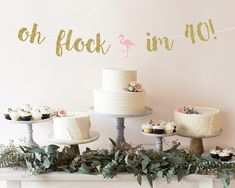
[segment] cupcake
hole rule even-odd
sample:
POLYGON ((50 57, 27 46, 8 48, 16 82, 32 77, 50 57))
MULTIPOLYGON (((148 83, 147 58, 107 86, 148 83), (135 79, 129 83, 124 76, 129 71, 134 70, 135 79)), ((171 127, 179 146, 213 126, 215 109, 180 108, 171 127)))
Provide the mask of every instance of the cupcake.
POLYGON ((4 112, 5 119, 11 120, 10 114, 13 110, 11 108, 7 108, 4 112))
POLYGON ((22 110, 18 110, 18 112, 20 116, 20 120, 23 121, 30 121, 32 116, 30 112, 25 111, 21 109, 22 110))
POLYGON ((31 112, 33 107, 29 104, 26 104, 22 106, 21 109, 22 109, 27 112, 31 112))
POLYGON ((231 157, 235 154, 234 151, 234 149, 229 149, 225 148, 227 149, 223 149, 223 152, 225 152, 229 153, 231 157))
POLYGON ((176 131, 176 127, 174 122, 169 122, 164 126, 164 130, 165 134, 171 134, 175 132, 176 131))
POLYGON ((42 115, 39 109, 33 109, 35 110, 31 110, 33 111, 31 112, 33 120, 41 120, 42 119, 42 115))
POLYGON ((156 134, 163 134, 164 132, 164 126, 160 124, 157 124, 153 126, 153 133, 156 134))
POLYGON ((219 153, 219 159, 222 161, 228 161, 232 158, 229 152, 223 151, 219 153))
POLYGON ((42 119, 46 119, 50 118, 50 116, 51 112, 49 107, 44 106, 40 108, 40 111, 42 115, 42 119))
POLYGON ((20 116, 17 111, 12 111, 9 115, 11 119, 11 120, 16 121, 18 121, 20 118, 20 116))
POLYGON ((142 131, 146 133, 152 133, 153 131, 153 125, 148 123, 147 124, 143 124, 142 127, 142 131))
POLYGON ((219 159, 220 158, 219 154, 221 153, 221 150, 213 149, 211 151, 210 149, 210 154, 212 158, 219 159))

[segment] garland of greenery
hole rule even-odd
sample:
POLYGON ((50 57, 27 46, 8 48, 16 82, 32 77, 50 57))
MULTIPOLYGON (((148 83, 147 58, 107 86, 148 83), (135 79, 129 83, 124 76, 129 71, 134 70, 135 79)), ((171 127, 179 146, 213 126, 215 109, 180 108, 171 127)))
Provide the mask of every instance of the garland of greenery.
POLYGON ((54 145, 50 145, 43 148, 22 146, 17 147, 12 143, 8 146, 0 145, 0 167, 23 167, 28 169, 30 173, 35 175, 37 174, 54 171, 77 172, 85 174, 94 174, 92 175, 102 174, 104 178, 112 178, 119 173, 132 173, 137 178, 137 182, 141 185, 143 176, 146 176, 151 188, 153 185, 153 181, 157 178, 165 178, 168 183, 170 183, 174 176, 177 176, 179 182, 184 177, 191 174, 212 175, 222 179, 222 182, 225 188, 229 186, 231 178, 235 178, 235 163, 223 163, 208 156, 199 156, 180 147, 180 143, 173 142, 173 146, 169 150, 159 153, 153 150, 145 150, 140 146, 134 147, 121 145, 117 145, 111 138, 110 140, 113 146, 111 150, 100 149, 102 150, 92 150, 88 148, 82 154, 78 154, 76 150, 72 147, 65 147, 61 150, 58 149, 61 147, 54 145))

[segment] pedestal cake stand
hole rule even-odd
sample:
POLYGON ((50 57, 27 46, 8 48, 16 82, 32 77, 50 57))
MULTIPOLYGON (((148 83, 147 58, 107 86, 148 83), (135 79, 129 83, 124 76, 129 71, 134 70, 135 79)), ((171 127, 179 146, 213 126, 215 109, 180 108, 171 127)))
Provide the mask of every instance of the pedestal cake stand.
POLYGON ((146 133, 142 131, 141 131, 143 135, 152 137, 156 137, 156 151, 158 152, 162 152, 163 150, 163 138, 166 137, 174 136, 176 133, 166 134, 158 134, 150 133, 146 133))
POLYGON ((196 153, 200 155, 203 153, 204 153, 203 139, 206 138, 211 138, 216 137, 222 134, 222 128, 219 132, 211 135, 204 135, 196 136, 192 134, 187 134, 179 132, 177 132, 175 133, 179 136, 190 138, 190 141, 189 150, 196 153))
POLYGON ((52 120, 52 118, 48 118, 46 119, 40 120, 24 121, 16 121, 4 119, 7 122, 13 124, 21 124, 26 126, 26 130, 25 128, 26 134, 26 143, 24 143, 28 146, 38 147, 39 145, 34 141, 33 136, 33 124, 40 123, 42 123, 47 122, 52 120))
POLYGON ((94 107, 89 108, 90 114, 106 118, 115 118, 116 120, 116 128, 117 130, 116 143, 120 145, 121 144, 129 145, 125 140, 124 132, 125 126, 124 127, 125 122, 125 118, 135 118, 149 115, 153 113, 153 110, 151 108, 147 107, 146 107, 144 112, 139 114, 133 115, 117 115, 107 114, 101 113, 94 111, 94 107))
POLYGON ((80 153, 79 145, 93 142, 97 140, 100 136, 100 134, 98 132, 94 131, 90 131, 90 138, 82 140, 70 140, 72 141, 58 139, 54 137, 53 133, 50 133, 46 135, 46 139, 50 142, 55 144, 64 145, 69 145, 77 154, 81 154, 80 153))

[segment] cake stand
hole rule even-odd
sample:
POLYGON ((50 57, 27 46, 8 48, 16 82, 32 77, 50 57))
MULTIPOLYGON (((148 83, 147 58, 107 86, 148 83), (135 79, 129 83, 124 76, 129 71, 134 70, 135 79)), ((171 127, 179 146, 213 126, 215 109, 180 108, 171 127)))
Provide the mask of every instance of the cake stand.
POLYGON ((80 152, 79 145, 93 142, 97 140, 100 136, 100 134, 98 132, 94 131, 90 131, 90 138, 82 140, 70 140, 72 141, 58 139, 54 137, 53 133, 50 133, 46 135, 46 139, 50 142, 55 144, 64 145, 68 145, 73 149, 75 153, 80 154, 80 152))
POLYGON ((94 111, 94 107, 91 107, 89 110, 92 115, 94 115, 106 118, 115 118, 116 120, 116 127, 117 131, 116 142, 118 145, 122 144, 126 145, 130 145, 126 143, 124 133, 125 125, 124 127, 125 118, 135 118, 149 115, 153 113, 153 110, 151 108, 147 107, 146 107, 144 112, 139 114, 131 115, 119 115, 107 114, 101 113, 94 111))
POLYGON ((174 136, 176 133, 166 134, 158 134, 150 133, 146 133, 142 131, 141 131, 143 135, 151 137, 155 137, 156 139, 156 151, 158 152, 162 152, 163 150, 163 138, 166 137, 174 136))
POLYGON ((203 139, 206 138, 211 138, 216 137, 222 134, 222 128, 219 132, 212 135, 204 135, 196 136, 192 134, 187 134, 179 132, 177 132, 175 133, 179 136, 190 138, 190 141, 189 150, 200 155, 203 153, 204 153, 203 139))
POLYGON ((47 122, 52 120, 52 118, 53 117, 41 120, 24 121, 16 121, 4 119, 7 122, 14 124, 22 124, 26 126, 25 133, 26 131, 26 143, 24 143, 28 146, 36 147, 40 146, 34 141, 33 136, 33 124, 40 123, 42 123, 47 122))

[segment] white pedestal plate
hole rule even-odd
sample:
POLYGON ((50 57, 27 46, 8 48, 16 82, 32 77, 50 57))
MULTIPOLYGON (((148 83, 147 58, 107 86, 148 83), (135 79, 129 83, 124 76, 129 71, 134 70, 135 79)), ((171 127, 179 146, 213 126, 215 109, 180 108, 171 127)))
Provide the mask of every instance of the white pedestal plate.
POLYGON ((124 133, 125 125, 124 127, 125 122, 125 118, 135 118, 149 115, 153 113, 153 110, 151 108, 147 107, 146 107, 144 112, 139 114, 133 115, 119 115, 107 114, 101 113, 94 111, 94 107, 89 108, 90 114, 106 118, 115 118, 116 120, 116 127, 117 131, 116 142, 118 144, 124 144, 128 145, 125 139, 124 133))
POLYGON ((163 138, 166 137, 174 136, 175 134, 176 133, 166 134, 158 134, 150 133, 146 133, 142 131, 141 131, 143 135, 151 137, 155 137, 156 139, 156 151, 158 152, 162 152, 163 150, 163 138))
POLYGON ((40 123, 42 123, 47 122, 52 120, 52 118, 49 118, 41 120, 23 121, 16 121, 4 119, 4 121, 5 121, 12 124, 19 124, 23 125, 26 129, 25 128, 26 136, 26 143, 24 143, 28 146, 36 147, 40 146, 34 141, 33 136, 33 124, 40 123))

